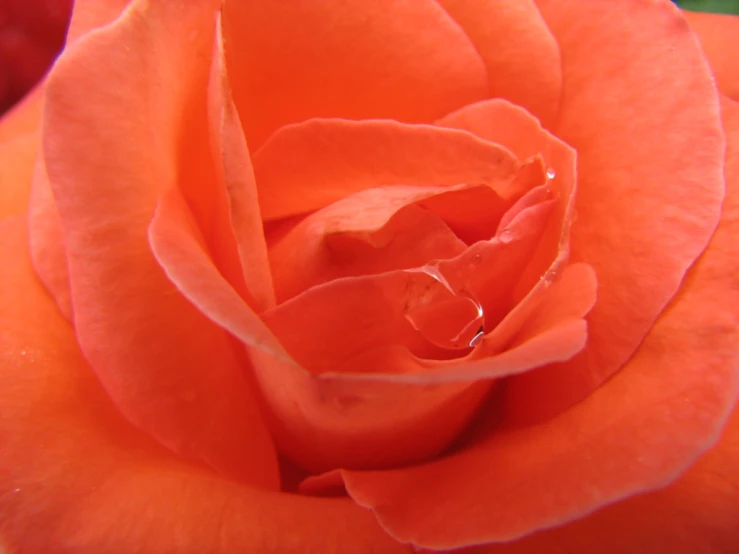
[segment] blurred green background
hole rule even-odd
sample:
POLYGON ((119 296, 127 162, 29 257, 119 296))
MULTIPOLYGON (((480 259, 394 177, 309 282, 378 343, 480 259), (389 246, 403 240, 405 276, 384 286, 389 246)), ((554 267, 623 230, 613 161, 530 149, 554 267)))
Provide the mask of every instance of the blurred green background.
POLYGON ((678 5, 687 10, 720 13, 739 14, 739 0, 675 0, 678 5))

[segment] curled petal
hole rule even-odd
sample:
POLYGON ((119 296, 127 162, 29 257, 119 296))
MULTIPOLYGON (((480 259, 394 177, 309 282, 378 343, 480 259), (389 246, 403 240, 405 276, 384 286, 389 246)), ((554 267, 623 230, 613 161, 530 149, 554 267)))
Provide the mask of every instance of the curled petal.
POLYGON ((263 217, 267 220, 287 217, 310 212, 365 189, 386 185, 454 185, 462 183, 484 183, 494 187, 512 181, 520 164, 507 149, 480 139, 466 132, 427 125, 411 125, 385 120, 352 121, 316 119, 282 128, 254 155, 254 167, 263 217))

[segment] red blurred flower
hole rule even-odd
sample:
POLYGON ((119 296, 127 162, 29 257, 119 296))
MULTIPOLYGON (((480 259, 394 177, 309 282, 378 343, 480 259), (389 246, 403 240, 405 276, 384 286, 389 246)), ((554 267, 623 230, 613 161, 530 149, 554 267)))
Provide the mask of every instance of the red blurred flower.
POLYGON ((43 75, 63 45, 73 0, 0 0, 0 114, 6 111, 26 93, 43 75))

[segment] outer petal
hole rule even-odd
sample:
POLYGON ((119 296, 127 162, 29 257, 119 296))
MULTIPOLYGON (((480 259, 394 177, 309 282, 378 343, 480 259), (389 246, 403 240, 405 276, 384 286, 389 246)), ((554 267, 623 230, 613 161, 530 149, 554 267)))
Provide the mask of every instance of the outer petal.
POLYGON ((486 66, 490 85, 490 97, 503 98, 523 107, 540 120, 545 127, 555 124, 561 91, 561 63, 559 49, 555 40, 542 18, 533 0, 521 0, 514 2, 498 2, 494 0, 480 0, 473 2, 462 0, 438 0, 442 6, 467 33, 486 66))
POLYGON ((709 13, 684 11, 683 13, 694 32, 698 35, 702 47, 708 59, 721 92, 734 100, 739 101, 739 16, 713 14, 709 13))
POLYGON ((558 386, 556 395, 548 394, 552 381, 565 382, 555 377, 542 383, 539 403, 509 414, 521 421, 543 420, 580 400, 614 373, 632 353, 679 287, 688 268, 704 248, 718 221, 724 189, 723 172, 724 143, 721 131, 717 93, 703 55, 679 10, 668 1, 651 2, 611 0, 596 2, 540 0, 538 5, 559 43, 563 62, 563 96, 556 134, 578 151, 578 178, 577 217, 572 233, 572 260, 592 263, 599 279, 599 301, 589 316, 589 347, 561 368, 546 368, 558 375, 567 375, 567 385, 558 386))
POLYGON ((507 544, 493 544, 454 551, 462 554, 638 554, 670 553, 675 554, 735 554, 739 538, 739 481, 736 470, 739 459, 739 410, 735 409, 719 443, 675 482, 665 489, 626 499, 577 521, 555 529, 540 532, 507 544))
POLYGON ((0 330, 0 449, 0 544, 6 551, 33 554, 64 554, 134 552, 145 554, 178 554, 184 552, 286 554, 392 554, 408 552, 408 548, 393 541, 382 532, 370 513, 343 499, 317 499, 255 490, 216 475, 201 467, 176 458, 126 422, 112 405, 76 346, 74 334, 34 277, 25 250, 26 237, 21 220, 0 222, 0 330))
MULTIPOLYGON (((71 321, 73 314, 68 272, 66 249, 61 226, 42 155, 36 161, 30 193, 29 236, 32 260, 37 273, 56 301, 63 315, 71 321)), ((118 17, 127 4, 129 0, 77 0, 74 4, 74 9, 67 38, 67 46, 71 44, 86 33, 109 23, 118 17)), ((42 102, 42 89, 40 85, 32 100, 34 104, 23 109, 36 113, 35 104, 39 105, 38 124, 40 124, 40 109, 42 102)))
POLYGON ((480 58, 466 35, 433 0, 406 2, 353 0, 339 3, 323 0, 305 0, 287 3, 252 0, 230 0, 224 3, 223 20, 228 70, 231 75, 235 101, 251 148, 258 148, 271 133, 284 125, 303 121, 313 117, 359 119, 382 118, 411 122, 428 122, 464 105, 488 97, 487 74, 480 58))
MULTIPOLYGON (((180 155, 187 157, 187 126, 204 124, 205 100, 202 104, 202 123, 190 102, 205 95, 218 1, 174 5, 168 2, 135 2, 113 24, 85 35, 72 45, 58 62, 48 82, 44 128, 45 162, 65 237, 77 337, 84 352, 104 386, 124 415, 178 453, 205 461, 228 475, 267 487, 276 486, 277 472, 272 446, 230 338, 201 315, 169 283, 148 249, 146 233, 159 190, 178 184, 195 197, 203 192, 191 189, 192 173, 178 174, 180 155)), ((187 160, 200 160, 195 154, 187 160)))
POLYGON ((131 2, 131 0, 75 0, 73 4, 73 10, 69 28, 67 35, 67 45, 71 44, 84 35, 115 20, 131 2))
POLYGON ((578 405, 542 425, 496 431, 460 453, 423 466, 384 472, 343 472, 348 493, 361 505, 373 508, 384 528, 397 538, 435 549, 515 539, 534 530, 555 526, 579 518, 604 505, 634 494, 666 486, 715 442, 739 392, 739 273, 737 269, 739 220, 739 108, 728 100, 724 106, 724 119, 728 137, 726 176, 729 188, 721 223, 706 251, 686 277, 680 293, 658 320, 632 359, 619 373, 578 405))

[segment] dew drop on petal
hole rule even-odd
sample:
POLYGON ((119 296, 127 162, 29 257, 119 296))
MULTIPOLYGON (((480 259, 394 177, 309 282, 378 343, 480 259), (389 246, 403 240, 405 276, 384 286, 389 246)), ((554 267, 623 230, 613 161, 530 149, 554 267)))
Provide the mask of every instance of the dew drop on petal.
POLYGON ((556 171, 552 168, 551 167, 547 169, 546 174, 547 179, 550 180, 554 179, 556 176, 556 171))
POLYGON ((511 243, 514 239, 515 238, 515 234, 513 230, 509 229, 505 229, 500 233, 499 237, 498 237, 501 243, 507 244, 511 243))
POLYGON ((540 281, 544 283, 547 286, 551 285, 556 279, 557 275, 557 270, 550 268, 540 277, 540 281))
POLYGON ((474 347, 478 345, 482 340, 484 337, 484 328, 480 327, 477 334, 473 337, 469 344, 470 347, 474 347))
POLYGON ((464 349, 472 347, 479 343, 484 333, 484 312, 482 306, 472 293, 465 290, 454 290, 436 265, 427 265, 407 272, 415 274, 406 293, 405 316, 409 323, 431 343, 446 349, 464 349))

